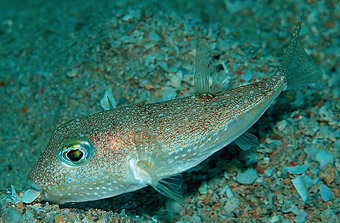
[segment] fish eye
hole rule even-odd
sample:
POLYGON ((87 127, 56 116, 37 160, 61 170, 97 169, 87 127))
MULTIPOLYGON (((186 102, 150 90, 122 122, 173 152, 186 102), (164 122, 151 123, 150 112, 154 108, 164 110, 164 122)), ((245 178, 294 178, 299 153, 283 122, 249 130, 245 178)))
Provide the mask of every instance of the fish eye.
POLYGON ((61 150, 58 154, 58 156, 62 162, 70 166, 79 166, 79 165, 84 163, 91 158, 94 152, 94 148, 92 143, 90 141, 84 140, 70 140, 63 146, 61 150))
POLYGON ((79 148, 72 150, 71 150, 66 153, 66 155, 69 159, 70 160, 74 162, 76 162, 80 160, 83 156, 84 155, 84 151, 81 149, 77 149, 79 148))

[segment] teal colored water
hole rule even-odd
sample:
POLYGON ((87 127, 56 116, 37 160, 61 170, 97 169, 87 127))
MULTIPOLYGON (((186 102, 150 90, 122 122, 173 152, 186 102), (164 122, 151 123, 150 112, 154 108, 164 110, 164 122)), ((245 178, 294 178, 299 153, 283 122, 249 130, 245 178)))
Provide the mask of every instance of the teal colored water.
MULTIPOLYGON (((25 178, 45 149, 53 132, 57 126, 73 118, 98 112, 103 110, 100 103, 106 90, 110 89, 118 107, 138 103, 150 103, 193 94, 194 55, 199 40, 204 39, 210 44, 212 65, 218 77, 217 83, 227 82, 224 87, 230 88, 258 81, 275 72, 281 60, 283 48, 287 45, 294 27, 303 11, 305 17, 301 31, 302 41, 308 54, 312 56, 324 74, 322 82, 310 87, 283 93, 274 104, 250 130, 261 141, 257 149, 244 153, 234 145, 229 146, 189 172, 184 173, 183 193, 187 205, 182 209, 149 188, 103 201, 70 204, 61 208, 75 207, 69 212, 50 205, 69 219, 85 208, 100 208, 108 219, 118 213, 130 220, 147 219, 152 218, 159 222, 224 222, 230 220, 245 222, 275 222, 293 219, 297 222, 312 221, 334 221, 339 215, 340 131, 339 127, 340 93, 339 57, 340 47, 339 21, 340 9, 336 1, 241 1, 221 0, 199 1, 105 1, 13 1, 1 0, 0 5, 0 175, 1 204, 0 219, 35 219, 36 209, 17 206, 9 210, 8 193, 13 185, 19 192, 29 188, 25 178), (32 216, 22 215, 23 209, 32 211, 32 216), (244 178, 251 178, 255 180, 251 185, 244 178)), ((56 222, 56 213, 43 220, 56 222)), ((82 215, 93 216, 92 212, 85 211, 82 215)), ((48 213, 47 204, 43 202, 42 207, 48 213)))

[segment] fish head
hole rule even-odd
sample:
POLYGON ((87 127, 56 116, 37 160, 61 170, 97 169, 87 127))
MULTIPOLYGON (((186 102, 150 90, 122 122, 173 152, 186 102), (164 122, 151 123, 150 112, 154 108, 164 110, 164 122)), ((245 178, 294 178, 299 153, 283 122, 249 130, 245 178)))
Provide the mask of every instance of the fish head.
POLYGON ((27 180, 29 185, 36 190, 40 190, 43 199, 56 203, 77 202, 95 200, 113 196, 121 193, 124 186, 125 179, 128 174, 125 170, 124 166, 119 168, 120 163, 124 164, 121 154, 113 153, 108 152, 108 142, 104 140, 100 137, 99 126, 88 124, 91 117, 84 120, 80 119, 72 120, 58 127, 52 135, 51 139, 45 151, 29 174, 27 180))

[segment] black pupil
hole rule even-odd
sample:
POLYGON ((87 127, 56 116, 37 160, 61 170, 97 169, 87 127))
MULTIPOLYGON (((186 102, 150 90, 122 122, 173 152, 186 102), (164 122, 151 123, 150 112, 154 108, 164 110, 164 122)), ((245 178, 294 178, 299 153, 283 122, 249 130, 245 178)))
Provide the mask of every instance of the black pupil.
POLYGON ((76 162, 74 161, 79 161, 83 156, 83 152, 81 150, 77 149, 76 150, 72 150, 67 153, 67 156, 70 160, 76 162))

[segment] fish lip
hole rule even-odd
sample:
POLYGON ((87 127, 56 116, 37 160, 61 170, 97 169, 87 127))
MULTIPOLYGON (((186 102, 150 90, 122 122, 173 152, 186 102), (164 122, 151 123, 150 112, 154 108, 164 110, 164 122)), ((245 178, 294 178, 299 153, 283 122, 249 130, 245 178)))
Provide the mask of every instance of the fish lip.
POLYGON ((32 180, 27 179, 27 184, 34 189, 40 191, 42 191, 42 187, 41 186, 36 184, 31 181, 32 180))

